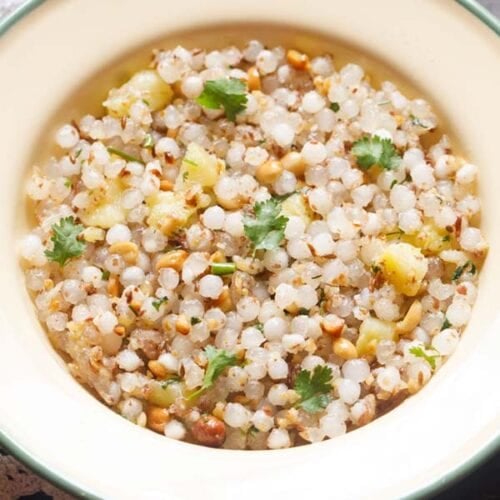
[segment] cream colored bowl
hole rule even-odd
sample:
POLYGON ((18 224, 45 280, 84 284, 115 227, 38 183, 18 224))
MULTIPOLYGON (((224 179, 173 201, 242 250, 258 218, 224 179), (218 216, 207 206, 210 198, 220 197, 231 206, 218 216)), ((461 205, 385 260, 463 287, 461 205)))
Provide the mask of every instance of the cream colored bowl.
MULTIPOLYGON (((0 442, 31 467, 71 491, 89 497, 113 499, 218 499, 391 498, 434 490, 467 471, 499 444, 500 415, 499 378, 500 234, 497 217, 500 212, 500 167, 498 160, 500 101, 500 42, 498 36, 457 2, 430 0, 249 0, 180 0, 53 0, 28 2, 28 9, 40 5, 0 38, 0 200, 2 286, 0 292, 0 442), (107 86, 129 66, 145 62, 148 48, 180 42, 190 45, 214 46, 242 42, 252 36, 314 52, 330 47, 339 58, 359 61, 380 78, 389 76, 433 101, 455 143, 480 169, 480 186, 483 203, 483 226, 491 247, 482 275, 473 318, 456 353, 418 395, 369 425, 344 436, 317 444, 288 450, 248 452, 209 449, 167 439, 132 424, 107 409, 75 382, 51 347, 37 321, 16 258, 16 239, 27 224, 22 183, 31 164, 49 154, 54 127, 64 119, 93 109, 107 86)), ((488 22, 498 30, 498 23, 490 18, 488 22)))

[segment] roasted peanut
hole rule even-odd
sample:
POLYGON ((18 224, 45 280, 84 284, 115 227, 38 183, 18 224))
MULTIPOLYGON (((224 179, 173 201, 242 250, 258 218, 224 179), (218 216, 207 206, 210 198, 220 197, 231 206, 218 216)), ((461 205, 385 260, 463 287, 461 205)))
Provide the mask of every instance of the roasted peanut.
POLYGON ((412 303, 404 318, 396 324, 396 333, 400 335, 404 334, 409 333, 415 329, 418 325, 422 317, 422 304, 417 300, 412 303))
POLYGON ((116 254, 121 255, 127 264, 135 264, 137 260, 138 256, 138 248, 136 244, 127 240, 122 242, 118 242, 111 245, 110 244, 109 251, 112 254, 116 254))
POLYGON ((154 431, 159 433, 163 433, 165 425, 170 419, 168 411, 164 408, 159 407, 150 405, 147 410, 147 426, 154 431))
POLYGON ((191 327, 190 323, 185 315, 182 314, 178 316, 178 317, 175 324, 176 330, 179 334, 186 335, 190 333, 191 327))
POLYGON ((281 158, 280 162, 284 169, 289 171, 293 173, 297 177, 302 177, 304 174, 306 166, 306 163, 301 153, 295 151, 291 151, 281 158))
POLYGON ((248 79, 248 87, 250 91, 259 90, 261 90, 261 84, 260 75, 256 67, 254 66, 253 66, 248 69, 247 73, 248 79))
POLYGON ((158 378, 162 379, 167 377, 168 373, 168 372, 164 365, 163 365, 159 362, 155 360, 152 360, 148 362, 148 367, 155 377, 158 378))
POLYGON ((343 359, 348 360, 353 359, 358 357, 357 349, 354 344, 347 339, 342 337, 334 340, 333 345, 333 351, 335 354, 343 359))
POLYGON ((211 415, 202 415, 199 420, 195 423, 191 429, 191 432, 195 440, 202 445, 213 447, 220 447, 224 442, 226 434, 224 422, 217 418, 211 415))
POLYGON ((309 65, 309 59, 307 55, 296 50, 288 50, 287 55, 287 62, 295 69, 303 71, 308 69, 309 65))
POLYGON ((283 171, 283 168, 279 161, 275 160, 268 160, 262 164, 256 169, 255 176, 260 183, 265 184, 271 184, 276 181, 283 171))
POLYGON ((184 263, 188 256, 188 253, 184 250, 180 249, 178 250, 173 250, 162 255, 157 259, 155 267, 157 271, 163 268, 169 267, 174 269, 179 272, 181 271, 184 263))
POLYGON ((321 323, 321 326, 324 332, 325 333, 334 337, 339 337, 341 334, 345 323, 343 319, 333 314, 329 314, 324 317, 321 323))
POLYGON ((160 190, 163 191, 172 191, 174 187, 174 184, 170 181, 166 179, 162 179, 160 182, 160 190))

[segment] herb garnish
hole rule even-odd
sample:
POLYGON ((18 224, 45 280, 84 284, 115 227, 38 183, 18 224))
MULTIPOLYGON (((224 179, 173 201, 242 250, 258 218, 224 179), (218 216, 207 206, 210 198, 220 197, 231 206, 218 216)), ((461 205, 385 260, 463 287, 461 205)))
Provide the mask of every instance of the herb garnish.
POLYGON ((392 170, 397 168, 401 162, 401 158, 398 153, 391 140, 386 138, 375 136, 365 136, 354 143, 351 152, 356 158, 359 166, 364 169, 377 165, 386 170, 392 170))
POLYGON ((429 129, 432 128, 428 126, 424 124, 425 123, 411 113, 409 117, 412 125, 420 127, 425 129, 429 129))
POLYGON ((283 239, 288 218, 280 214, 281 208, 281 203, 275 197, 263 202, 259 202, 254 205, 254 218, 247 216, 244 217, 244 230, 246 235, 252 243, 255 250, 262 249, 270 250, 278 247, 283 239))
POLYGON ((142 146, 144 148, 153 148, 154 144, 154 139, 152 135, 153 134, 146 134, 143 141, 142 146))
POLYGON ((51 239, 53 246, 52 250, 46 250, 45 255, 50 261, 57 262, 63 267, 69 260, 74 257, 79 257, 85 250, 86 246, 85 242, 80 241, 78 237, 84 229, 83 225, 77 224, 73 216, 60 219, 59 224, 52 224, 53 235, 51 239))
POLYGON ((195 325, 201 323, 202 320, 198 317, 191 317, 190 322, 193 327, 195 325))
POLYGON ((436 359, 440 356, 438 355, 431 355, 427 354, 425 350, 422 347, 418 346, 414 346, 409 349, 410 353, 417 357, 423 358, 430 365, 432 369, 436 369, 436 359))
POLYGON ((246 109, 247 97, 246 90, 246 86, 241 80, 233 78, 223 78, 216 80, 209 80, 205 82, 203 91, 197 99, 198 104, 210 109, 218 109, 223 108, 227 118, 232 121, 235 121, 236 115, 246 109))
POLYGON ((452 326, 447 317, 446 319, 446 316, 441 327, 440 331, 442 331, 451 327, 452 326))
POLYGON ((340 110, 340 106, 338 102, 332 102, 330 105, 330 109, 335 112, 338 112, 340 110))
POLYGON ((211 264, 211 273, 217 275, 226 275, 234 273, 236 270, 236 264, 233 262, 215 262, 211 264))
POLYGON ((106 270, 102 270, 102 272, 101 279, 107 281, 105 280, 109 280, 110 275, 110 271, 106 270))
POLYGON ((144 165, 144 162, 140 159, 129 154, 121 150, 117 149, 113 147, 107 147, 108 152, 115 155, 120 157, 130 162, 136 162, 144 165))
POLYGON ((315 413, 327 407, 330 401, 329 393, 332 391, 332 371, 330 367, 326 366, 316 366, 312 373, 308 370, 301 370, 295 379, 294 390, 300 395, 300 401, 295 405, 310 413, 315 413))
POLYGON ((192 160, 188 159, 189 158, 184 157, 182 161, 183 161, 183 162, 195 167, 198 167, 198 164, 192 160))
POLYGON ((152 306, 157 310, 155 311, 159 311, 161 306, 167 302, 168 302, 168 298, 166 297, 162 297, 152 302, 152 306))
POLYGON ((223 349, 218 349, 210 345, 205 347, 205 353, 208 359, 208 363, 201 387, 189 396, 188 399, 193 399, 197 397, 206 390, 210 388, 215 382, 217 378, 221 375, 225 368, 237 365, 238 363, 236 356, 227 352, 223 349))
POLYGON ((477 270, 475 265, 472 261, 468 260, 462 266, 458 266, 455 270, 452 276, 452 281, 456 281, 462 276, 464 272, 468 271, 471 274, 475 274, 477 270))

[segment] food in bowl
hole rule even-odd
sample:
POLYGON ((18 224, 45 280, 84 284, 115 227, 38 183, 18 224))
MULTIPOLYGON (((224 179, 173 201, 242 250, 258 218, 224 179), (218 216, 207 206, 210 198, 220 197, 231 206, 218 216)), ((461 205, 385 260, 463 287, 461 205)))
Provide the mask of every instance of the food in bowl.
POLYGON ((360 66, 352 63, 337 69, 332 55, 309 58, 306 54, 251 41, 241 50, 235 46, 209 52, 182 48, 155 51, 152 65, 108 93, 101 117, 85 116, 60 128, 56 135, 60 156, 33 170, 27 189, 38 223, 20 244, 27 286, 53 345, 60 351, 74 377, 123 417, 168 437, 208 446, 236 449, 279 449, 332 438, 370 422, 421 389, 457 346, 475 300, 478 271, 488 248, 478 226, 480 204, 475 192, 477 168, 454 153, 447 136, 436 137, 438 122, 427 101, 407 98, 389 81, 376 90, 360 66))

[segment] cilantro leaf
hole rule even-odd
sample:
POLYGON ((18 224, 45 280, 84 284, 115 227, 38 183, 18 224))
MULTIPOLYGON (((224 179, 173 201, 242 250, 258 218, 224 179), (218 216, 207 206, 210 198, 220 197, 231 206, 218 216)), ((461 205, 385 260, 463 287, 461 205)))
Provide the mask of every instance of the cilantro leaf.
POLYGON ((193 324, 193 326, 202 322, 202 320, 198 317, 191 317, 190 322, 192 326, 193 324))
POLYGON ((62 218, 59 222, 59 224, 53 224, 52 227, 53 235, 51 239, 53 246, 52 250, 46 250, 45 255, 50 261, 57 262, 63 267, 71 258, 81 256, 86 249, 86 244, 78 239, 78 237, 84 229, 83 225, 77 224, 76 225, 74 217, 70 216, 71 217, 62 218))
POLYGON ((441 327, 440 331, 442 331, 451 327, 452 326, 448 319, 447 320, 446 316, 441 327))
POLYGON ((152 134, 149 134, 149 133, 145 135, 142 145, 143 148, 153 148, 155 143, 152 134))
POLYGON ((216 80, 209 80, 205 82, 203 91, 197 99, 198 104, 210 109, 218 109, 223 108, 227 118, 232 121, 235 121, 236 115, 245 109, 247 101, 246 86, 241 80, 233 78, 224 78, 216 80))
POLYGON ((120 157, 125 160, 129 162, 135 162, 139 163, 143 165, 146 164, 142 160, 142 159, 135 157, 123 151, 113 147, 107 147, 108 152, 115 155, 120 157))
POLYGON ((330 367, 326 366, 316 366, 312 373, 308 370, 301 370, 295 379, 294 390, 300 395, 300 400, 296 405, 309 413, 315 413, 325 408, 328 404, 330 400, 329 394, 332 389, 331 383, 332 379, 332 371, 330 367))
POLYGON ((399 166, 401 159, 396 149, 390 139, 383 139, 378 136, 365 136, 354 143, 351 152, 355 156, 360 167, 364 169, 368 169, 374 165, 378 165, 386 170, 391 170, 395 169, 399 166))
POLYGON ((162 297, 152 302, 152 306, 157 310, 155 311, 159 311, 161 306, 165 303, 168 302, 168 298, 166 297, 162 297))
POLYGON ((330 105, 330 109, 335 112, 338 112, 340 110, 340 106, 338 102, 332 102, 330 105))
POLYGON ((210 345, 205 347, 205 353, 208 359, 208 363, 203 381, 201 387, 196 391, 190 395, 188 399, 193 399, 197 397, 202 393, 213 385, 217 379, 227 367, 234 366, 238 364, 236 356, 227 352, 223 349, 218 349, 210 345))
POLYGON ((458 266, 455 270, 452 276, 452 281, 457 281, 462 275, 465 272, 469 269, 468 273, 473 274, 475 274, 477 270, 475 265, 472 261, 468 260, 462 266, 458 266))
POLYGON ((422 347, 418 346, 414 346, 409 349, 410 353, 417 357, 423 358, 430 365, 432 369, 436 369, 436 359, 440 356, 438 355, 431 355, 427 354, 425 350, 422 347))
POLYGON ((244 230, 246 235, 252 243, 255 249, 263 249, 270 250, 278 247, 283 239, 288 218, 284 216, 280 215, 281 207, 280 201, 272 197, 271 199, 263 202, 259 202, 254 205, 255 219, 248 216, 244 217, 244 230))

